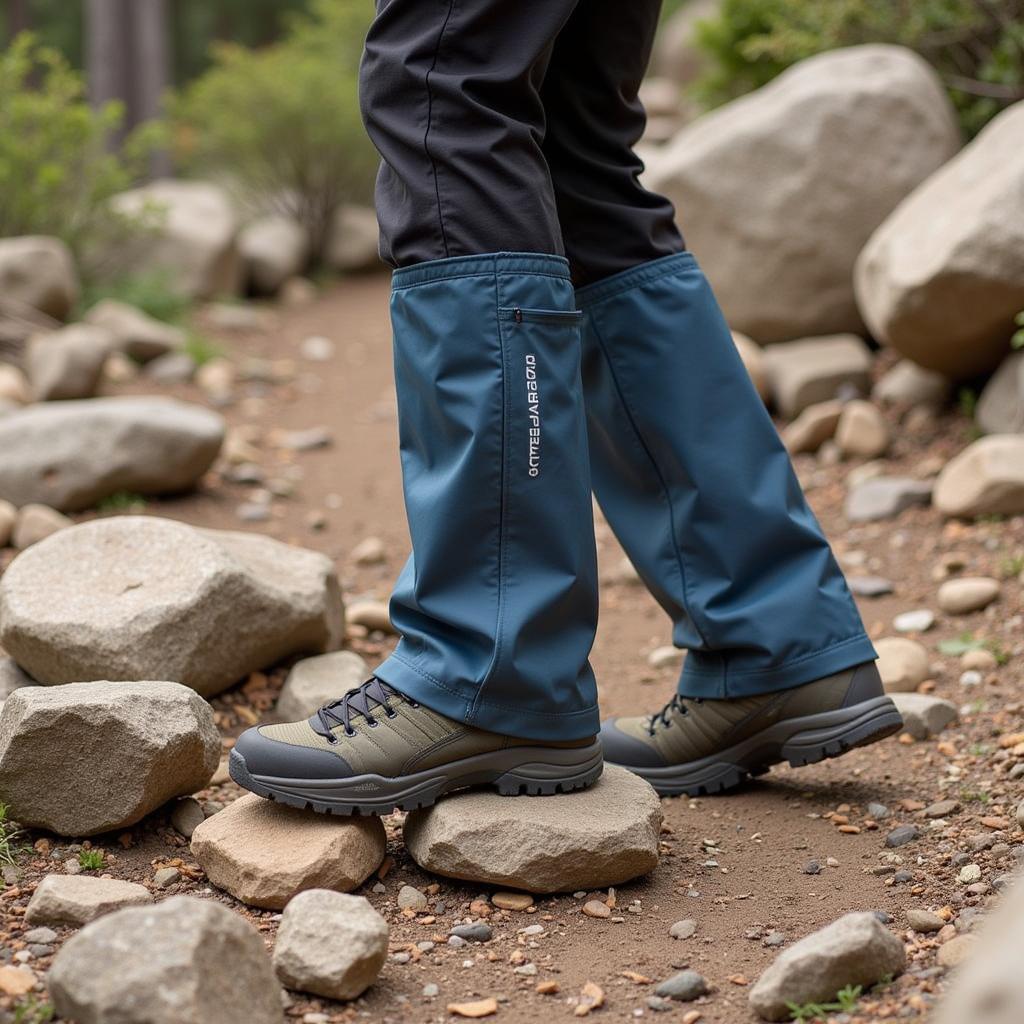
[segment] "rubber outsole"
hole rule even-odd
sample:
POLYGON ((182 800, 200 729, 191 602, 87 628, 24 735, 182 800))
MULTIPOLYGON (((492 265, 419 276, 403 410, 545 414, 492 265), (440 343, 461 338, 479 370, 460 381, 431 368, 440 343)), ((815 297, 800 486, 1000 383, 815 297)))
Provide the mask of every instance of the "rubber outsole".
POLYGON ((837 757, 853 749, 873 743, 899 732, 903 727, 902 717, 889 697, 878 697, 838 711, 779 722, 734 747, 698 761, 658 768, 621 765, 647 780, 661 796, 686 795, 691 796, 712 795, 735 788, 753 777, 765 774, 773 765, 786 762, 792 767, 799 767, 837 757))
MULTIPOLYGON (((596 782, 604 769, 600 744, 596 742, 586 748, 543 752, 574 759, 568 763, 559 764, 547 759, 543 761, 516 761, 513 748, 490 755, 479 755, 405 777, 391 778, 369 774, 334 780, 306 780, 253 775, 240 752, 233 750, 229 758, 229 774, 238 785, 262 797, 290 806, 343 816, 381 816, 399 810, 410 811, 433 805, 438 798, 453 791, 479 786, 491 786, 504 796, 544 796, 584 789, 596 782), (502 759, 510 763, 503 767, 488 767, 487 762, 502 759)), ((536 758, 538 750, 529 752, 536 758)))

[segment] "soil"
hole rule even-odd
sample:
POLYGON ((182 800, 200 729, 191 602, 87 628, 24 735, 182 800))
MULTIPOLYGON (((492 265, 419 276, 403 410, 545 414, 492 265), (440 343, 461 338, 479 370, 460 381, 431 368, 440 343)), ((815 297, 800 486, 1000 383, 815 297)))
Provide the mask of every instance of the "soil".
MULTIPOLYGON (((609 1021, 662 1016, 646 1005, 656 983, 686 965, 706 975, 713 992, 694 1004, 673 1004, 664 1020, 748 1024, 747 989, 778 952, 762 942, 775 929, 790 942, 852 910, 884 910, 908 943, 909 973, 862 998, 849 1021, 923 1020, 946 979, 934 956, 946 933, 928 936, 909 932, 904 912, 917 907, 938 910, 952 920, 967 907, 986 905, 994 893, 968 894, 955 859, 972 835, 991 833, 1002 846, 968 854, 989 886, 1016 865, 1022 836, 1013 813, 1021 792, 1007 772, 1024 751, 1000 740, 1022 730, 1020 558, 1024 551, 1024 518, 974 524, 946 523, 931 509, 908 510, 898 520, 852 528, 843 517, 844 478, 854 463, 826 465, 807 455, 797 462, 811 502, 848 572, 882 575, 896 582, 894 595, 859 602, 872 636, 891 635, 894 614, 922 606, 936 609, 936 626, 920 638, 934 656, 933 678, 924 687, 963 706, 962 721, 933 741, 896 737, 833 761, 798 769, 779 768, 739 790, 717 798, 666 798, 662 862, 652 875, 618 889, 611 920, 583 916, 583 903, 609 893, 538 898, 528 912, 492 911, 493 941, 456 948, 445 945, 449 928, 493 891, 427 876, 412 863, 401 844, 399 815, 387 820, 390 858, 382 869, 384 892, 361 890, 391 922, 392 951, 412 953, 408 963, 389 961, 378 983, 361 999, 347 1006, 295 995, 285 1019, 405 1021, 451 1021, 446 1005, 494 996, 500 1001, 495 1019, 512 1024, 573 1018, 583 985, 589 981, 603 989, 605 1005, 591 1014, 609 1021), (967 574, 1004 577, 1002 599, 988 610, 956 618, 937 613, 933 572, 944 552, 964 552, 967 574), (941 654, 937 644, 969 632, 1009 659, 973 688, 961 686, 958 656, 941 654), (399 913, 394 901, 403 883, 428 891, 432 908, 419 916, 399 913), (918 824, 923 837, 894 851, 884 848, 885 834, 901 822, 918 824), (922 807, 947 796, 960 800, 960 811, 937 824, 924 819, 922 807), (699 922, 693 938, 673 940, 668 928, 683 917, 699 922), (869 801, 887 805, 892 817, 875 823, 867 815, 869 801), (536 977, 516 976, 512 967, 525 960, 537 964, 536 977), (528 939, 517 930, 542 923, 546 934, 528 939), (556 994, 538 994, 537 983, 557 981, 556 994), (893 881, 896 868, 911 873, 910 882, 893 881), (422 994, 431 982, 440 988, 436 998, 422 994), (821 873, 804 872, 813 859, 821 873), (437 943, 422 953, 414 943, 437 943)), ((386 598, 409 547, 401 495, 385 277, 373 276, 333 284, 308 307, 270 310, 266 329, 217 336, 246 379, 222 413, 256 446, 268 478, 295 479, 293 495, 273 501, 270 521, 245 524, 235 512, 252 491, 212 473, 194 496, 148 502, 144 511, 211 527, 255 530, 323 551, 337 561, 347 598, 386 598), (280 431, 325 427, 334 443, 320 450, 296 453, 274 446, 280 431), (337 345, 334 358, 319 364, 301 358, 300 343, 311 335, 325 335, 337 345), (356 566, 349 552, 368 536, 381 538, 387 558, 378 566, 356 566)), ((606 714, 634 713, 658 708, 673 692, 676 668, 651 669, 645 656, 670 641, 668 621, 644 589, 621 575, 622 554, 606 525, 598 521, 602 618, 593 658, 606 714)), ((105 872, 149 883, 155 866, 176 858, 193 865, 187 846, 160 811, 129 832, 91 841, 108 854, 105 872)), ((969 421, 954 408, 932 420, 897 427, 888 471, 918 475, 945 461, 971 439, 969 421)), ((20 916, 35 884, 68 842, 32 833, 17 859, 22 878, 0 895, 0 947, 22 949, 20 916)), ((234 735, 270 710, 286 668, 281 666, 214 700, 226 746, 234 735)), ((253 920, 272 944, 277 916, 247 908, 209 886, 198 871, 162 893, 208 893, 253 920)), ((159 387, 140 380, 108 391, 165 392, 205 402, 195 386, 159 387)), ((378 634, 348 641, 373 664, 393 641, 378 634)), ((202 792, 200 799, 223 804, 241 792, 229 781, 202 792)), ((48 956, 32 962, 45 972, 48 956)))

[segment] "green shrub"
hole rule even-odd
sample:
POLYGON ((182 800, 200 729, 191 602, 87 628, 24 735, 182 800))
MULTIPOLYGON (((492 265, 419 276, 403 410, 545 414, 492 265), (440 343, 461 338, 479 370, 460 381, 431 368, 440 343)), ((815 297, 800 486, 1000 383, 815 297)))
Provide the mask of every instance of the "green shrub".
POLYGON ((121 152, 109 152, 105 146, 109 135, 122 121, 121 107, 112 103, 95 112, 86 101, 82 79, 56 50, 39 45, 31 34, 23 33, 0 55, 0 236, 43 234, 61 237, 80 258, 87 245, 131 229, 131 223, 109 211, 108 198, 132 185, 156 134, 149 128, 134 134, 121 152))
POLYGON ((227 43, 215 47, 213 67, 187 88, 174 104, 176 151, 189 167, 224 176, 237 183, 242 197, 259 209, 271 208, 297 219, 309 232, 315 259, 322 254, 333 215, 341 204, 370 198, 377 158, 362 126, 357 97, 358 60, 372 7, 363 0, 314 0, 310 14, 291 21, 287 39, 256 51, 227 43))
POLYGON ((908 46, 929 61, 944 80, 968 134, 973 135, 1007 104, 1024 98, 1024 0, 1002 0, 998 5, 981 0, 804 0, 723 0, 719 17, 703 22, 697 29, 698 44, 712 57, 711 66, 696 86, 696 94, 706 105, 714 106, 763 85, 790 66, 807 57, 834 48, 872 42, 887 42, 908 46))

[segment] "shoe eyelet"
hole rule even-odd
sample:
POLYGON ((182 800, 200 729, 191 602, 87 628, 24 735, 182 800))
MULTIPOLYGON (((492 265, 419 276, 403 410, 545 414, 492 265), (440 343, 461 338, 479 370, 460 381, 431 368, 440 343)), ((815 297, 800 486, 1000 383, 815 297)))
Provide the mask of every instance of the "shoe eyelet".
POLYGON ((351 738, 356 736, 356 730, 352 729, 353 730, 345 729, 345 736, 351 738))
POLYGON ((398 713, 393 711, 386 713, 386 719, 392 720, 398 717, 398 713))
POLYGON ((332 733, 326 737, 327 741, 330 745, 336 745, 339 741, 337 737, 332 733))
POLYGON ((421 705, 417 702, 409 699, 408 703, 411 708, 416 709, 420 708, 421 705))
POLYGON ((367 725, 371 728, 376 728, 379 724, 376 719, 366 718, 367 725))

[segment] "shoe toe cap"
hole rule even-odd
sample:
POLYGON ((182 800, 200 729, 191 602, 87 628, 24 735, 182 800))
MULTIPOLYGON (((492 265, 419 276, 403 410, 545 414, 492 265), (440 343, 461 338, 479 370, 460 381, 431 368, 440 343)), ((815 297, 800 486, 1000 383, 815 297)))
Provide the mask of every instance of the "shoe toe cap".
POLYGON ((325 779, 350 777, 354 774, 348 763, 340 756, 326 750, 280 741, 264 734, 258 726, 245 731, 238 739, 233 749, 233 756, 241 757, 247 771, 250 775, 294 779, 325 779))
POLYGON ((665 762, 654 746, 620 729, 618 725, 619 719, 611 719, 603 722, 599 736, 605 761, 627 767, 649 768, 664 767, 665 762))

